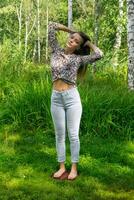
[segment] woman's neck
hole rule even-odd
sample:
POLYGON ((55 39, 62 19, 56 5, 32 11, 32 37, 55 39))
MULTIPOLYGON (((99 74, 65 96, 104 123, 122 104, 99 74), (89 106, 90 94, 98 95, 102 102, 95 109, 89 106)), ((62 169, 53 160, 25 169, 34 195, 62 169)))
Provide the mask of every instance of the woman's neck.
POLYGON ((73 54, 73 50, 71 51, 70 49, 66 48, 64 50, 65 55, 66 54, 73 54))

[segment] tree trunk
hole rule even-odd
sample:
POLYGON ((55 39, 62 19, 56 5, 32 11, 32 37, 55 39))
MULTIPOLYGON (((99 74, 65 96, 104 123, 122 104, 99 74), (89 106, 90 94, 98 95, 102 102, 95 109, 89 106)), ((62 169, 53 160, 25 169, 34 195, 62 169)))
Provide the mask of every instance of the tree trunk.
POLYGON ((72 24, 72 0, 68 0, 68 27, 71 28, 72 24))
POLYGON ((46 10, 47 14, 46 19, 46 63, 48 60, 48 3, 47 5, 47 9, 46 10))
POLYGON ((38 40, 35 40, 34 43, 33 56, 32 58, 33 62, 37 62, 38 58, 37 52, 38 40))
POLYGON ((35 17, 31 28, 29 31, 30 18, 31 12, 28 16, 26 13, 25 27, 25 47, 24 58, 24 62, 26 62, 27 58, 27 52, 28 38, 32 31, 35 25, 36 19, 36 15, 35 17))
POLYGON ((128 21, 127 26, 128 38, 127 36, 128 42, 128 85, 129 89, 134 90, 134 0, 127 0, 127 11, 128 21))
POLYGON ((99 16, 99 4, 98 0, 95 0, 94 11, 94 22, 95 20, 94 25, 94 41, 96 46, 98 46, 99 32, 99 20, 98 22, 99 16))
POLYGON ((118 53, 121 45, 121 41, 122 27, 123 10, 123 1, 125 0, 119 0, 119 12, 118 23, 117 27, 116 38, 114 46, 114 52, 112 60, 112 65, 114 69, 118 64, 118 53))
MULTIPOLYGON (((100 3, 97 1, 99 0, 95 0, 94 3, 94 42, 96 46, 98 46, 99 34, 99 19, 100 7, 100 3)), ((96 65, 96 63, 93 63, 93 72, 94 74, 97 70, 96 65)))
POLYGON ((27 50, 28 36, 28 16, 26 16, 25 25, 25 49, 24 58, 24 62, 26 62, 27 56, 27 50))
POLYGON ((21 49, 21 36, 22 22, 22 6, 23 0, 21 0, 20 6, 18 10, 17 5, 16 8, 18 18, 19 26, 19 49, 21 49))
POLYGON ((37 0, 37 24, 38 30, 37 28, 38 32, 38 61, 40 64, 40 2, 41 1, 37 0))

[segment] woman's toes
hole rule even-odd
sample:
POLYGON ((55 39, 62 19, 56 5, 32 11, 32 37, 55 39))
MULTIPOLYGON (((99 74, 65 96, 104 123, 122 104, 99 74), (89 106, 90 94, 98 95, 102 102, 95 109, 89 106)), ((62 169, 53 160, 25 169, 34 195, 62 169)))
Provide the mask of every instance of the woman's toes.
POLYGON ((69 176, 68 174, 68 179, 73 179, 77 177, 77 172, 70 172, 69 176))
POLYGON ((54 173, 53 177, 57 178, 61 176, 65 171, 64 169, 60 169, 55 173, 54 173))

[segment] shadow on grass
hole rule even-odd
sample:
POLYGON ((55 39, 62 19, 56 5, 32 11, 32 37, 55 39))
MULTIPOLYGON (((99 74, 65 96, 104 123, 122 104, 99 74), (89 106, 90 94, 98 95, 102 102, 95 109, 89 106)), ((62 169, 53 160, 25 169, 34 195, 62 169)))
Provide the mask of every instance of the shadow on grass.
MULTIPOLYGON (((6 139, 4 135, 1 139, 2 142, 0 152, 1 152, 0 177, 1 186, 0 195, 0 199, 8 199, 12 200, 19 199, 35 200, 58 199, 90 199, 94 200, 113 199, 132 199, 134 195, 134 181, 134 142, 117 141, 112 139, 104 139, 96 137, 94 139, 87 136, 80 136, 81 146, 80 160, 78 168, 80 175, 76 180, 71 182, 66 180, 64 181, 53 180, 50 176, 52 172, 59 168, 56 160, 55 137, 52 132, 39 130, 36 132, 26 132, 8 134, 6 139)), ((67 168, 69 169, 71 163, 70 162, 69 141, 66 141, 67 159, 67 168)))

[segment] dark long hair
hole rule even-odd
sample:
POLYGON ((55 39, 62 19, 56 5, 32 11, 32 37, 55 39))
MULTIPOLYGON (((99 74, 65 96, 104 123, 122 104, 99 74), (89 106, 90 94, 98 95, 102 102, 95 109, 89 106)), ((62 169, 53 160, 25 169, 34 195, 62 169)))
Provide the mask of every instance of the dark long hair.
MULTIPOLYGON (((81 44, 79 49, 74 51, 73 53, 77 55, 89 55, 90 53, 90 47, 88 46, 84 46, 85 42, 89 40, 90 41, 91 41, 90 37, 83 32, 74 32, 71 34, 78 33, 83 39, 83 43, 81 44)), ((78 74, 77 74, 80 79, 84 78, 85 75, 87 70, 88 64, 84 64, 80 65, 80 66, 78 70, 78 74)))

